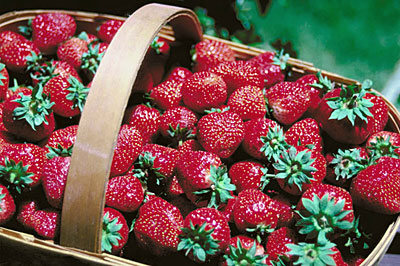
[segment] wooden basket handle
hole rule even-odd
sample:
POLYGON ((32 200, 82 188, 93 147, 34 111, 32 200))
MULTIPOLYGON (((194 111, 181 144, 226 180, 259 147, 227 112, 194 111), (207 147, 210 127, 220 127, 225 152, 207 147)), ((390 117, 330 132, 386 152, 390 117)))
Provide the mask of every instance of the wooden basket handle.
POLYGON ((196 16, 191 10, 159 4, 149 4, 139 9, 126 20, 110 44, 94 78, 80 122, 71 162, 64 197, 61 222, 60 245, 77 248, 97 253, 101 252, 102 219, 105 202, 105 192, 116 142, 125 109, 135 80, 147 50, 152 41, 162 26, 169 22, 173 28, 177 39, 200 41, 202 37, 201 27, 196 16))

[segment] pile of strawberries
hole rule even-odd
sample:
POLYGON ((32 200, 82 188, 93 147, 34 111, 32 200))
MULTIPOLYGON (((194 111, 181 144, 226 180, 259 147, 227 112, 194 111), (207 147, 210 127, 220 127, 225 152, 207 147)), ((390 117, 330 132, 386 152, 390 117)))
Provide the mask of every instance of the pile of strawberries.
MULTIPOLYGON (((116 145, 106 192, 106 207, 104 211, 102 246, 103 251, 152 264, 165 264, 166 259, 188 264, 201 263, 228 265, 359 265, 372 249, 368 244, 381 237, 363 229, 373 213, 391 219, 400 212, 400 134, 387 131, 388 107, 383 99, 372 91, 370 81, 347 86, 333 83, 319 73, 295 77, 286 63, 288 56, 282 53, 266 52, 246 61, 236 59, 234 51, 224 43, 213 40, 204 40, 192 47, 192 65, 183 66, 175 58, 174 51, 181 50, 178 43, 157 37, 149 49, 124 117, 116 145)), ((25 35, 10 31, 0 32, 0 225, 32 233, 41 238, 58 240, 63 195, 80 116, 90 89, 90 84, 104 53, 123 21, 110 20, 103 23, 95 33, 79 32, 73 17, 62 13, 46 13, 37 16, 20 30, 25 35)))

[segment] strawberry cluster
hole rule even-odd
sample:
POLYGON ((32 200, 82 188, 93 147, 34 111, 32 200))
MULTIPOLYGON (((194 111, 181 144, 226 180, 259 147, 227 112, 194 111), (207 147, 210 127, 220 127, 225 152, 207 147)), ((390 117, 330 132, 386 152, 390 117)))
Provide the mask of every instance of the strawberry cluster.
MULTIPOLYGON (((371 231, 362 227, 369 219, 365 213, 376 213, 389 217, 400 213, 400 134, 388 130, 388 107, 383 99, 371 90, 371 82, 349 85, 333 83, 320 73, 297 75, 286 63, 288 56, 282 53, 266 52, 247 60, 239 60, 230 46, 217 40, 204 40, 193 46, 191 64, 180 63, 182 44, 157 37, 149 48, 134 88, 117 140, 106 190, 102 242, 103 251, 152 264, 162 263, 166 258, 187 264, 202 263, 229 265, 358 265, 372 249, 366 245, 381 236, 368 236, 371 231)), ((33 233, 40 237, 57 241, 64 191, 80 117, 98 65, 109 43, 123 22, 116 20, 105 21, 94 33, 79 32, 73 17, 60 13, 46 13, 37 16, 22 30, 28 37, 12 31, 2 31, 0 38, 0 225, 33 233), (14 79, 14 86, 9 85, 9 79, 14 79)))

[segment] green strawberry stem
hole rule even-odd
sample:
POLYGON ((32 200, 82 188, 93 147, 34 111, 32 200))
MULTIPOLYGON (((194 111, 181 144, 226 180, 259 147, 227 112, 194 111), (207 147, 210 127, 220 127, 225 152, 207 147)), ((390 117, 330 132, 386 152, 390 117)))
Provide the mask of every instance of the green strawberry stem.
POLYGON ((181 127, 179 123, 176 127, 177 128, 173 128, 173 127, 170 123, 169 126, 169 130, 167 131, 170 137, 180 144, 184 142, 183 141, 190 139, 194 139, 196 136, 197 135, 193 134, 193 130, 183 127, 181 127))
POLYGON ((203 223, 202 225, 193 225, 192 221, 190 221, 190 228, 182 227, 182 233, 178 236, 181 240, 178 245, 177 250, 179 251, 184 250, 187 257, 192 251, 193 256, 198 260, 202 262, 206 261, 207 256, 211 255, 215 255, 219 250, 219 240, 214 239, 212 235, 214 228, 206 230, 207 223, 203 223))
POLYGON ((237 242, 237 247, 235 247, 231 245, 229 246, 230 254, 228 254, 224 255, 224 259, 225 259, 228 266, 235 265, 251 265, 260 266, 265 265, 264 261, 265 261, 268 256, 269 255, 256 255, 257 242, 255 240, 254 243, 250 249, 244 249, 242 245, 240 239, 238 239, 237 242))
POLYGON ((269 225, 263 224, 257 224, 256 227, 252 228, 246 228, 246 232, 247 232, 255 237, 258 243, 261 243, 263 239, 266 239, 266 235, 271 233, 276 230, 269 225))
POLYGON ((334 86, 332 82, 326 77, 323 77, 321 71, 319 71, 316 73, 317 79, 318 77, 318 82, 312 83, 314 84, 308 84, 312 87, 318 88, 323 90, 324 94, 329 91, 332 90, 333 90, 334 86))
POLYGON ((297 256, 298 260, 292 264, 297 265, 304 265, 308 266, 315 265, 337 265, 331 256, 335 253, 332 249, 336 245, 334 243, 328 242, 323 245, 311 243, 301 242, 297 244, 285 244, 291 250, 287 253, 290 255, 297 256))
POLYGON ((390 141, 390 137, 389 135, 386 139, 384 136, 380 136, 375 139, 377 140, 369 143, 368 149, 370 152, 371 161, 375 161, 379 159, 381 157, 386 156, 396 158, 400 158, 399 154, 396 151, 400 146, 396 146, 391 143, 390 141))
POLYGON ((78 107, 81 112, 83 111, 83 108, 86 102, 86 99, 89 92, 90 88, 85 87, 78 79, 71 75, 70 76, 68 80, 71 86, 66 89, 70 92, 65 98, 73 102, 72 110, 78 107))
POLYGON ((160 40, 158 36, 156 36, 153 40, 150 46, 151 48, 155 50, 157 54, 161 54, 161 50, 160 50, 161 48, 164 44, 164 42, 160 40))
POLYGON ((119 221, 117 217, 111 220, 110 219, 108 211, 104 216, 103 219, 102 240, 102 246, 101 244, 102 251, 106 251, 110 253, 112 252, 112 247, 114 246, 118 246, 118 242, 121 238, 119 231, 122 227, 122 224, 117 223, 119 222, 119 221))
POLYGON ((280 127, 276 126, 276 127, 269 128, 269 129, 266 136, 262 136, 261 141, 265 144, 261 147, 260 151, 263 152, 267 159, 271 161, 272 158, 275 162, 278 161, 278 160, 282 153, 286 152, 289 147, 291 147, 287 143, 284 136, 283 129, 280 127))
POLYGON ((32 29, 32 19, 30 19, 27 21, 27 25, 23 26, 19 26, 18 29, 19 32, 28 39, 31 39, 32 37, 33 30, 32 29))
POLYGON ((211 164, 210 171, 210 176, 209 178, 212 184, 209 188, 198 191, 192 192, 196 195, 200 195, 199 201, 208 200, 208 207, 213 208, 217 208, 222 203, 227 203, 230 198, 234 198, 232 197, 231 192, 236 190, 236 186, 233 184, 231 184, 231 180, 228 175, 227 170, 225 166, 221 166, 217 167, 211 164))
POLYGON ((140 154, 135 165, 134 174, 141 182, 145 190, 149 190, 158 194, 162 193, 165 189, 165 184, 167 180, 166 176, 160 173, 160 167, 156 168, 154 166, 154 161, 156 157, 150 152, 145 152, 142 154, 140 154))
POLYGON ((361 170, 365 169, 368 165, 367 159, 363 159, 360 154, 360 150, 358 149, 343 150, 339 149, 337 154, 332 155, 335 156, 329 164, 333 166, 336 180, 343 179, 350 179, 357 175, 361 170))
POLYGON ((22 161, 17 163, 13 160, 10 160, 7 156, 4 159, 4 165, 0 165, 0 180, 5 184, 8 189, 15 191, 19 194, 34 181, 30 178, 35 174, 28 172, 29 165, 23 165, 22 161))
POLYGON ((82 63, 81 68, 83 69, 87 69, 90 73, 95 74, 102 59, 105 52, 99 53, 99 50, 100 44, 92 45, 88 44, 88 52, 84 53, 82 56, 82 63))
POLYGON ((328 236, 331 235, 339 230, 349 230, 353 227, 353 223, 343 220, 351 211, 344 211, 345 200, 341 199, 336 203, 333 197, 329 199, 329 195, 325 194, 321 199, 315 193, 312 200, 305 198, 302 199, 302 203, 305 208, 305 211, 297 212, 301 218, 296 224, 296 226, 302 227, 299 231, 300 234, 305 234, 309 239, 317 238, 318 243, 324 243, 328 241, 328 236))
POLYGON ((2 204, 1 204, 3 199, 4 199, 6 195, 7 194, 3 193, 3 189, 1 187, 0 189, 0 211, 2 211, 2 207, 1 209, 2 204))
MULTIPOLYGON (((7 78, 4 76, 4 75, 0 73, 0 86, 3 86, 4 84, 3 80, 7 78)), ((5 68, 5 64, 0 63, 0 71, 1 71, 5 68)))
POLYGON ((353 254, 357 254, 363 251, 364 250, 369 248, 367 241, 371 239, 372 234, 367 234, 359 229, 359 216, 358 218, 354 220, 352 228, 348 230, 341 234, 339 239, 336 241, 339 242, 340 238, 346 240, 344 244, 345 247, 348 248, 350 253, 353 254))
POLYGON ((38 83, 42 84, 43 86, 52 78, 59 75, 58 73, 54 75, 54 72, 56 67, 53 60, 49 61, 47 61, 43 64, 38 65, 34 67, 30 74, 31 78, 38 81, 38 83))
POLYGON ((41 54, 36 54, 35 52, 31 51, 31 55, 26 57, 27 62, 27 71, 30 72, 41 72, 43 67, 42 65, 43 63, 44 58, 43 57, 41 54))
POLYGON ((287 66, 287 62, 290 57, 291 56, 287 53, 285 53, 283 49, 278 53, 276 53, 275 57, 273 59, 273 64, 280 66, 281 70, 285 70, 287 66))
POLYGON ((46 155, 47 159, 51 159, 58 156, 65 157, 71 157, 72 155, 73 145, 69 146, 70 147, 64 148, 61 144, 57 144, 57 147, 45 146, 47 147, 49 151, 46 155))

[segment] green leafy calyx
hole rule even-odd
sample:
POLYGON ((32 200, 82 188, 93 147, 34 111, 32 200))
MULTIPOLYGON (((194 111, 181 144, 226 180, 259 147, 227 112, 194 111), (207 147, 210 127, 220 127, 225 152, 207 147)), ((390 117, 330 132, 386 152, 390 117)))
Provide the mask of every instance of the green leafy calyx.
POLYGON ((70 85, 71 86, 66 89, 70 92, 66 97, 66 99, 72 101, 73 103, 72 109, 78 108, 82 112, 84 106, 86 102, 86 99, 90 89, 86 87, 76 78, 71 75, 70 76, 68 80, 68 81, 70 85))
POLYGON ((4 159, 4 165, 0 165, 0 178, 8 189, 14 190, 20 194, 24 189, 28 188, 31 183, 33 182, 32 178, 34 174, 28 171, 30 165, 23 165, 23 162, 21 161, 17 163, 13 160, 10 160, 7 156, 4 159))
POLYGON ((269 160, 273 159, 274 162, 278 161, 278 160, 282 153, 286 152, 289 147, 290 147, 288 143, 286 141, 284 135, 283 130, 281 127, 277 126, 278 127, 271 127, 268 131, 266 136, 261 136, 261 140, 264 144, 261 148, 260 150, 266 157, 269 160))
POLYGON ((285 244, 290 250, 287 254, 298 257, 298 260, 293 264, 296 265, 316 266, 329 265, 336 265, 335 260, 330 256, 336 253, 332 249, 336 244, 329 242, 323 245, 310 243, 301 242, 297 244, 285 244))
POLYGON ((121 238, 121 233, 120 235, 119 231, 122 227, 122 224, 118 223, 119 221, 117 217, 113 218, 115 219, 110 219, 109 215, 109 211, 104 214, 103 220, 102 239, 102 251, 112 252, 112 247, 114 246, 118 246, 118 242, 121 238))
POLYGON ((230 245, 229 246, 230 253, 223 256, 228 266, 245 265, 253 265, 258 266, 265 265, 264 261, 265 261, 268 256, 269 255, 256 255, 257 248, 257 244, 256 240, 249 250, 247 249, 242 246, 240 239, 238 239, 237 242, 237 247, 230 245))
POLYGON ((339 149, 337 153, 333 155, 334 157, 330 163, 330 165, 334 168, 334 172, 337 180, 342 179, 350 179, 357 175, 361 170, 365 169, 368 165, 366 159, 362 158, 360 154, 360 150, 358 149, 343 150, 339 149))
POLYGON ((50 159, 60 156, 61 157, 71 157, 72 155, 73 145, 69 146, 70 147, 65 148, 60 144, 58 142, 57 147, 48 146, 47 144, 46 148, 47 147, 49 151, 46 155, 47 158, 50 159))
POLYGON ((94 75, 96 72, 105 52, 99 53, 100 44, 92 45, 88 44, 88 51, 82 55, 82 63, 81 67, 82 69, 86 69, 94 75))

